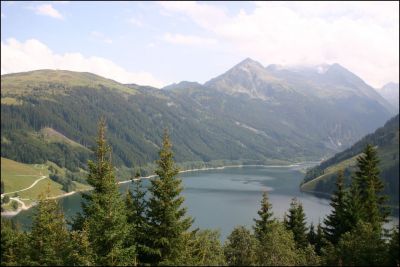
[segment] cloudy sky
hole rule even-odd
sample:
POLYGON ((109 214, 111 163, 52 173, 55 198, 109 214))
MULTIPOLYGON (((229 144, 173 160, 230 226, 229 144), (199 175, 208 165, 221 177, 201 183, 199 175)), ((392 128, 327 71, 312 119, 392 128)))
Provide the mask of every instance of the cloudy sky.
POLYGON ((222 73, 245 58, 250 57, 266 66, 270 64, 291 65, 313 65, 337 62, 356 74, 372 86, 378 88, 390 81, 399 82, 399 1, 387 2, 70 2, 66 1, 28 2, 1 1, 1 74, 47 68, 92 72, 125 83, 134 83, 159 87, 182 80, 195 81, 202 83, 222 73))

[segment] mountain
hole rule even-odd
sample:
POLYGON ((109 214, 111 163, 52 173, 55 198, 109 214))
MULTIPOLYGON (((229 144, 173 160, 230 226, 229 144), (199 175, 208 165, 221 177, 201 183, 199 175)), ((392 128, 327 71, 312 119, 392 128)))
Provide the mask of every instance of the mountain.
POLYGON ((391 82, 384 85, 381 89, 377 89, 378 93, 380 93, 395 109, 396 107, 397 113, 399 110, 399 85, 400 84, 391 82))
MULTIPOLYGON (((314 66, 300 66, 287 68, 275 65, 271 65, 265 68, 260 63, 248 58, 221 75, 205 83, 206 87, 234 96, 240 96, 244 99, 250 99, 252 103, 248 108, 252 110, 251 114, 263 114, 257 126, 261 126, 264 130, 268 129, 273 131, 275 126, 271 129, 270 125, 281 124, 286 124, 297 130, 298 135, 305 134, 300 138, 305 139, 310 137, 316 141, 315 145, 321 145, 337 151, 342 150, 367 133, 375 129, 395 113, 390 104, 357 76, 338 64, 314 66), (256 110, 256 105, 261 105, 262 109, 256 110)), ((246 121, 253 121, 248 117, 246 121)))
POLYGON ((338 169, 345 169, 346 183, 349 184, 351 175, 356 171, 356 158, 360 155, 367 144, 369 143, 377 147, 378 154, 380 161, 381 177, 385 183, 385 192, 391 196, 391 202, 398 206, 399 192, 399 114, 391 119, 382 127, 378 129, 373 133, 366 136, 349 148, 335 155, 331 158, 323 162, 319 165, 307 171, 301 188, 305 191, 317 192, 331 194, 335 188, 335 182, 338 169))
POLYGON ((91 157, 96 134, 97 122, 102 115, 106 118, 108 127, 108 138, 113 150, 113 160, 116 167, 127 176, 132 166, 150 170, 160 148, 163 128, 169 128, 174 145, 175 159, 184 167, 188 168, 204 164, 253 163, 280 163, 318 159, 329 156, 345 148, 386 121, 392 114, 379 99, 369 95, 369 87, 347 72, 336 66, 327 66, 329 75, 323 79, 313 70, 293 70, 265 68, 254 60, 246 59, 223 74, 202 85, 197 83, 185 82, 174 84, 160 90, 154 87, 120 83, 89 73, 58 70, 43 70, 1 75, 1 156, 24 163, 44 163, 48 160, 75 172, 86 168, 87 159, 91 157))

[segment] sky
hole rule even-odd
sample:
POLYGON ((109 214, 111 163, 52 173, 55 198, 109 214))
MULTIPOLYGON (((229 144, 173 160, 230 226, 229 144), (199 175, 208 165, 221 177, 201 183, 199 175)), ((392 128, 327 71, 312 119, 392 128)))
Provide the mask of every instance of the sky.
POLYGON ((399 2, 250 2, 92 2, 46 1, 26 2, 1 1, 1 74, 42 69, 62 69, 91 72, 124 83, 132 83, 159 87, 185 80, 203 83, 223 73, 248 56, 266 66, 270 64, 290 65, 313 65, 339 63, 360 77, 370 85, 378 89, 388 82, 399 82, 399 2))

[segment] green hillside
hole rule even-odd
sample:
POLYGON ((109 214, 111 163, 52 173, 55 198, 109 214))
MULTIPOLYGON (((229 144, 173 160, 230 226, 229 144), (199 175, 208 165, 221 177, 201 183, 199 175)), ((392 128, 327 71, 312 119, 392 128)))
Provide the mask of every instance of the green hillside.
POLYGON ((391 196, 391 203, 398 205, 399 191, 399 114, 391 119, 382 127, 378 129, 372 134, 366 136, 356 143, 350 148, 337 154, 331 158, 323 162, 319 165, 307 171, 301 189, 304 191, 326 193, 330 194, 335 188, 334 184, 336 180, 337 171, 341 169, 345 170, 346 182, 349 183, 351 175, 356 169, 356 159, 360 154, 367 143, 374 144, 377 148, 380 161, 381 177, 385 183, 385 192, 391 196))
MULTIPOLYGON (((229 75, 230 83, 240 82, 240 88, 246 88, 247 84, 268 98, 255 98, 230 93, 221 88, 186 82, 171 86, 166 90, 132 84, 126 85, 88 73, 56 70, 43 70, 5 75, 1 77, 1 156, 19 162, 33 164, 43 164, 49 161, 74 173, 87 168, 87 162, 91 157, 99 119, 102 115, 107 119, 108 139, 113 151, 113 161, 122 176, 129 176, 131 167, 140 167, 145 174, 151 170, 158 155, 163 129, 168 127, 174 145, 176 161, 185 168, 196 167, 204 165, 284 163, 318 159, 332 155, 380 124, 390 115, 384 107, 366 96, 348 93, 352 98, 321 99, 316 95, 304 95, 297 89, 306 84, 285 83, 272 78, 250 64, 248 72, 254 73, 257 82, 251 81, 252 76, 244 75, 239 82, 229 75), (353 109, 349 102, 354 103, 357 108, 353 109)), ((318 91, 320 87, 314 87, 308 91, 318 91)), ((243 66, 234 66, 239 72, 243 66)))

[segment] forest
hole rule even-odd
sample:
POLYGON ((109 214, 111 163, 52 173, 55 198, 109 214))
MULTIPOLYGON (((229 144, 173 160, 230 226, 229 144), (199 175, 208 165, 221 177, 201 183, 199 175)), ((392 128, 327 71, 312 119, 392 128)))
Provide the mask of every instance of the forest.
MULTIPOLYGON (((236 226, 222 245, 218 231, 210 229, 192 229, 193 219, 187 215, 183 197, 181 193, 183 189, 181 181, 177 176, 179 170, 174 161, 172 146, 168 131, 164 131, 162 145, 159 151, 156 172, 157 178, 151 180, 151 187, 146 192, 138 179, 132 179, 133 189, 123 194, 119 193, 110 147, 106 142, 105 119, 99 122, 93 161, 89 160, 87 164, 87 183, 93 187, 92 191, 83 193, 82 212, 77 214, 73 220, 67 222, 57 200, 46 198, 48 191, 41 194, 31 231, 22 231, 18 225, 2 217, 1 237, 1 265, 48 265, 52 266, 73 265, 108 265, 112 266, 161 265, 227 265, 231 266, 256 265, 284 266, 325 265, 380 265, 399 266, 399 227, 388 230, 382 226, 388 219, 387 196, 383 194, 384 185, 380 177, 379 160, 376 149, 370 143, 365 146, 362 155, 357 158, 357 170, 351 179, 350 185, 345 185, 343 171, 337 172, 336 187, 331 199, 332 211, 320 224, 307 226, 305 213, 302 204, 294 198, 282 222, 274 216, 267 192, 263 194, 258 212, 251 229, 244 226, 236 226)), ((55 173, 52 179, 61 179, 55 173)))

